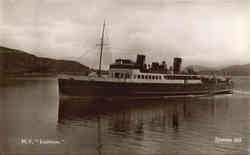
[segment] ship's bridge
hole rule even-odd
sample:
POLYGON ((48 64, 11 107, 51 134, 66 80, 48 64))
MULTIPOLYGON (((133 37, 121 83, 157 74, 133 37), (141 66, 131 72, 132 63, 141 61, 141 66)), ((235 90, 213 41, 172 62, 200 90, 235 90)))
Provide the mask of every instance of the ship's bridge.
POLYGON ((129 59, 116 59, 115 63, 114 63, 110 65, 110 69, 136 69, 139 67, 136 67, 136 63, 129 59))
POLYGON ((111 68, 109 71, 109 77, 121 79, 131 79, 133 74, 135 73, 133 72, 139 72, 139 69, 135 69, 121 68, 111 68))
POLYGON ((117 78, 121 78, 130 79, 132 76, 134 71, 137 70, 138 73, 139 69, 136 64, 136 63, 129 59, 116 59, 115 62, 116 63, 110 64, 109 75, 110 77, 117 78))

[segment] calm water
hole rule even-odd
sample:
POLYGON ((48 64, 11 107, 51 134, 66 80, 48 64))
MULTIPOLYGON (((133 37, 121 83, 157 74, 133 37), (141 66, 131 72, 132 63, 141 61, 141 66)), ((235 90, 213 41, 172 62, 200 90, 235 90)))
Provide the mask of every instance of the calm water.
POLYGON ((74 100, 65 102, 59 101, 58 92, 58 87, 56 79, 42 79, 16 80, 0 87, 0 150, 2 154, 72 154, 76 155, 80 154, 97 155, 101 154, 105 155, 130 154, 136 155, 161 154, 176 154, 180 155, 195 154, 202 154, 206 155, 217 154, 235 154, 249 155, 250 149, 250 77, 237 77, 235 80, 235 93, 232 95, 225 95, 213 97, 195 98, 173 100, 143 101, 103 102, 103 101, 92 103, 85 101, 74 100), (58 117, 59 105, 64 113, 58 117))

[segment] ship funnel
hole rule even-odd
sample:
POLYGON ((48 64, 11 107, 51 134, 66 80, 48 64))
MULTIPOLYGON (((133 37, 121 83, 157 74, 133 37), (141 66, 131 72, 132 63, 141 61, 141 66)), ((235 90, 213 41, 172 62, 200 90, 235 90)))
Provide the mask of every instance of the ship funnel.
POLYGON ((159 68, 159 63, 157 62, 152 62, 152 66, 151 64, 152 68, 153 71, 158 71, 160 67, 159 68))
POLYGON ((142 55, 138 54, 137 57, 136 64, 140 70, 144 70, 143 69, 145 65, 145 55, 142 55))
POLYGON ((181 69, 182 58, 174 58, 174 62, 173 65, 174 69, 173 67, 174 74, 176 74, 180 73, 181 69))

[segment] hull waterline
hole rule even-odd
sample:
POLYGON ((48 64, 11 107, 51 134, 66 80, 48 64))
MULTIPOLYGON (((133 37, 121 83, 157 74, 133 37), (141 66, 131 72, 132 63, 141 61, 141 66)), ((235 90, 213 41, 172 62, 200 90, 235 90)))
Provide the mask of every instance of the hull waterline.
POLYGON ((82 80, 64 79, 58 79, 60 97, 65 98, 71 97, 72 98, 78 98, 93 99, 100 98, 113 99, 118 98, 123 99, 162 99, 182 97, 194 97, 207 96, 219 94, 231 94, 232 90, 231 86, 224 84, 216 85, 192 84, 188 85, 178 84, 168 84, 146 83, 119 83, 115 82, 95 81, 82 80))

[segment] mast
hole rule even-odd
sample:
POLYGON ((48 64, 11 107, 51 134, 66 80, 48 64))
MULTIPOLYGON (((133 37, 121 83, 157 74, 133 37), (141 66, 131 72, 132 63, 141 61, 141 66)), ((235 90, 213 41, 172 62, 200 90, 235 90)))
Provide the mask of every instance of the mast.
POLYGON ((102 58, 103 49, 104 39, 104 34, 105 26, 105 22, 104 20, 102 32, 101 42, 100 46, 101 46, 100 50, 100 54, 99 67, 98 76, 101 77, 101 72, 102 58))

